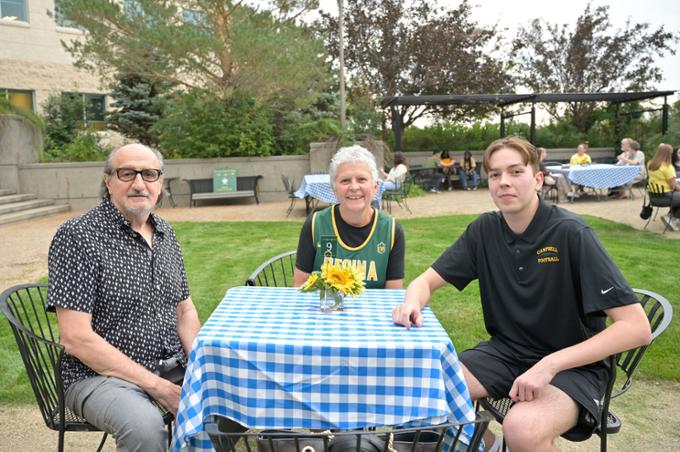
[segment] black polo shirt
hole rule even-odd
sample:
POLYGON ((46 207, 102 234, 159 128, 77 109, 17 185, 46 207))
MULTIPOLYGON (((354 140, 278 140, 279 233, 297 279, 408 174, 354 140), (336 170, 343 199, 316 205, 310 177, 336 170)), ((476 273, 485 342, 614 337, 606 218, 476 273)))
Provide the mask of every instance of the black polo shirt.
POLYGON ((603 247, 588 224, 579 217, 561 208, 541 202, 532 221, 524 233, 517 235, 511 231, 500 212, 486 213, 476 219, 449 249, 439 257, 432 267, 444 279, 462 291, 473 279, 478 279, 485 323, 492 342, 499 343, 518 357, 538 359, 550 353, 584 341, 605 328, 605 309, 636 303, 637 299, 623 276, 603 247))
MULTIPOLYGON (((130 224, 107 198, 99 206, 63 224, 53 238, 48 257, 49 284, 48 307, 54 310, 55 306, 91 314, 92 329, 105 340, 134 361, 149 369, 154 368, 159 359, 176 356, 184 363, 185 358, 176 323, 176 305, 190 296, 180 247, 171 226, 152 213, 150 220, 153 227, 153 246, 149 247, 143 237, 131 228, 130 224)), ((97 374, 72 355, 66 354, 62 362, 62 375, 66 387, 80 380, 97 374)))

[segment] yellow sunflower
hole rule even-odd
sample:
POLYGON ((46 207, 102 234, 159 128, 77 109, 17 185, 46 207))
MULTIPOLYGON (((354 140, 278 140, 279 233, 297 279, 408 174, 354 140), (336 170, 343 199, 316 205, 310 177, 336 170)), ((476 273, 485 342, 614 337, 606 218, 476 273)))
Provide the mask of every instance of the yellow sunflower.
POLYGON ((299 289, 300 291, 305 292, 311 291, 317 288, 316 286, 317 282, 318 281, 320 276, 318 272, 313 272, 299 289))
POLYGON ((363 283, 354 268, 350 266, 346 267, 339 264, 327 264, 322 265, 321 272, 321 276, 325 283, 332 288, 346 295, 354 295, 363 292, 363 283))

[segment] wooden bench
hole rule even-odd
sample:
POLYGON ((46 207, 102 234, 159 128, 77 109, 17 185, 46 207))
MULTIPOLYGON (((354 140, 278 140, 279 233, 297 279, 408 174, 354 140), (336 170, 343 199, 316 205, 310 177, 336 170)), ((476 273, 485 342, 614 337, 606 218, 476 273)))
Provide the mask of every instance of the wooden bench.
POLYGON ((259 204, 258 191, 258 182, 262 175, 254 176, 237 176, 237 190, 232 192, 213 192, 213 178, 197 179, 185 179, 190 188, 190 207, 193 207, 197 201, 227 199, 254 198, 257 204, 259 204))

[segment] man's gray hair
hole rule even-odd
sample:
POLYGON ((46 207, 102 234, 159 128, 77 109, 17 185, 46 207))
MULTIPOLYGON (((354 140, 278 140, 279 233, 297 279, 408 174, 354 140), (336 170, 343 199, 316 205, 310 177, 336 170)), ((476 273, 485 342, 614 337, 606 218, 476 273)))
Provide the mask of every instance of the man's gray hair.
POLYGON ((329 167, 329 172, 331 187, 335 190, 335 179, 338 168, 343 164, 348 163, 354 164, 363 163, 367 165, 371 173, 374 183, 378 181, 378 172, 374 155, 362 146, 356 145, 347 147, 343 147, 338 150, 331 160, 329 167))
MULTIPOLYGON (((122 149, 129 146, 134 146, 151 151, 156 157, 159 163, 159 169, 164 172, 164 160, 162 155, 158 150, 139 143, 135 143, 131 144, 127 144, 112 150, 108 156, 105 165, 104 174, 111 176, 115 169, 113 166, 113 161, 117 152, 122 149)), ((109 198, 110 194, 104 180, 102 178, 100 189, 100 195, 102 199, 109 198)), ((157 203, 160 203, 164 192, 161 190, 157 203)))

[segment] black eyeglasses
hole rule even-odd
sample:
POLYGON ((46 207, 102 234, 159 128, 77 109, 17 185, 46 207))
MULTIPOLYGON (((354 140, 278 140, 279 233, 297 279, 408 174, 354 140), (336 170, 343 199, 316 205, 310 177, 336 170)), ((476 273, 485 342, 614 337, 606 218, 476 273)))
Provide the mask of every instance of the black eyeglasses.
POLYGON ((153 182, 158 181, 163 172, 158 169, 146 169, 138 170, 131 168, 118 168, 114 170, 114 171, 120 181, 127 182, 131 182, 136 178, 137 174, 141 174, 142 179, 147 182, 153 182))

